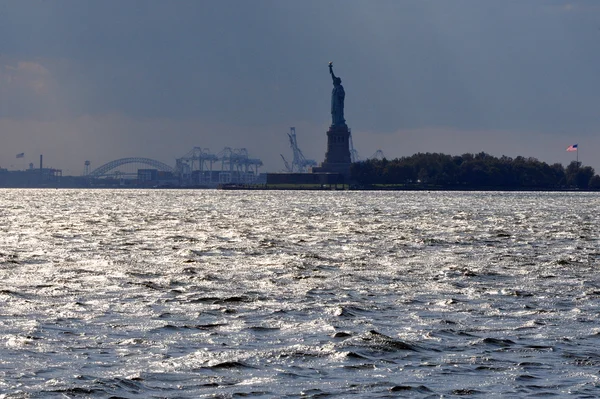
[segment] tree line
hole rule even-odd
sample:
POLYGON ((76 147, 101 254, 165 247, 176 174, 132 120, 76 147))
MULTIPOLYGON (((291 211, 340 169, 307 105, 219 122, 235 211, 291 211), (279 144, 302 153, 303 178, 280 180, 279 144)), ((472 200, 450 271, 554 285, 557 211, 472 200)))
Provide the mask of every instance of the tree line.
POLYGON ((573 161, 565 168, 560 162, 550 165, 535 158, 519 156, 515 158, 504 156, 497 158, 483 152, 476 154, 467 153, 460 156, 455 156, 438 153, 420 153, 391 160, 384 159, 380 160, 372 159, 351 164, 351 179, 360 186, 367 188, 381 186, 445 188, 461 189, 538 189, 542 190, 573 189, 600 189, 600 178, 591 166, 584 166, 579 162, 573 161))

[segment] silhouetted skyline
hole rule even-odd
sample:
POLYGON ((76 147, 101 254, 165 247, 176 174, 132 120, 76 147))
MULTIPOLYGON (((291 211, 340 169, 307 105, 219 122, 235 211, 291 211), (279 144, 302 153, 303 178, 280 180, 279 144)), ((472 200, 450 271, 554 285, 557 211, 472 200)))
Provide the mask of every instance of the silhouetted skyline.
POLYGON ((295 125, 300 146, 307 158, 323 161, 329 120, 331 83, 326 64, 332 60, 346 90, 345 116, 360 157, 368 157, 381 148, 389 159, 424 151, 454 154, 485 152, 498 156, 532 156, 546 162, 567 164, 576 157, 565 148, 579 143, 579 160, 599 170, 600 129, 598 54, 600 7, 597 1, 521 0, 494 2, 463 0, 444 2, 429 0, 368 2, 356 0, 248 1, 91 1, 63 0, 33 3, 5 0, 0 5, 0 167, 21 166, 15 155, 24 152, 23 163, 36 162, 42 152, 48 166, 60 168, 67 174, 81 174, 86 159, 95 167, 117 158, 136 156, 153 158, 171 164, 196 145, 217 152, 227 146, 246 149, 266 164, 261 171, 277 171, 284 168, 279 154, 290 155, 286 133, 295 125))

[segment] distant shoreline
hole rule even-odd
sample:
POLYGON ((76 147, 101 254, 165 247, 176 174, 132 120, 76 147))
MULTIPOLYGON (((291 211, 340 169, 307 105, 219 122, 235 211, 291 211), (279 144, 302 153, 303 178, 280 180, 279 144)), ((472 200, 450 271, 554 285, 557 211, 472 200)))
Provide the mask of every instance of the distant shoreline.
POLYGON ((482 192, 486 191, 491 192, 600 192, 600 190, 596 189, 560 188, 551 189, 547 188, 525 188, 521 187, 511 188, 485 187, 426 187, 422 186, 406 187, 399 187, 395 186, 391 187, 364 187, 341 185, 337 187, 323 186, 325 187, 305 186, 300 185, 294 186, 284 187, 272 185, 252 185, 223 185, 218 187, 219 190, 277 191, 447 191, 482 192))
POLYGON ((600 192, 600 189, 558 188, 512 187, 496 187, 484 186, 480 187, 442 186, 398 186, 394 185, 380 186, 334 185, 279 185, 257 184, 252 185, 232 184, 223 184, 215 187, 203 186, 122 186, 115 185, 99 186, 90 186, 50 185, 47 184, 43 185, 15 186, 4 185, 0 185, 0 189, 46 189, 50 190, 63 189, 84 189, 97 190, 112 189, 135 190, 215 190, 238 191, 419 191, 486 192, 600 192))

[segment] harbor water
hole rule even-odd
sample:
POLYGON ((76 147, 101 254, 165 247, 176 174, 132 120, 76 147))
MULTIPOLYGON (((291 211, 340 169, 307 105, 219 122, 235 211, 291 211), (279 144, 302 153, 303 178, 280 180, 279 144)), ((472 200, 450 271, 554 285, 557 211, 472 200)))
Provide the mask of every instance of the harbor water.
POLYGON ((281 191, 147 190, 0 190, 0 398, 330 398, 555 397, 600 397, 600 193, 281 191))

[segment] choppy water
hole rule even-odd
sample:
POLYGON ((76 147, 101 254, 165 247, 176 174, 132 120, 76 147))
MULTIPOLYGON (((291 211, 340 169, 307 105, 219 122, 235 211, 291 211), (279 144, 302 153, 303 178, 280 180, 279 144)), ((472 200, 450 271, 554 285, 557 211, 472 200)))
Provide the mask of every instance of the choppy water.
POLYGON ((600 195, 580 193, 275 192, 96 190, 0 190, 0 398, 122 398, 347 397, 368 398, 409 397, 540 397, 600 397, 600 195))

